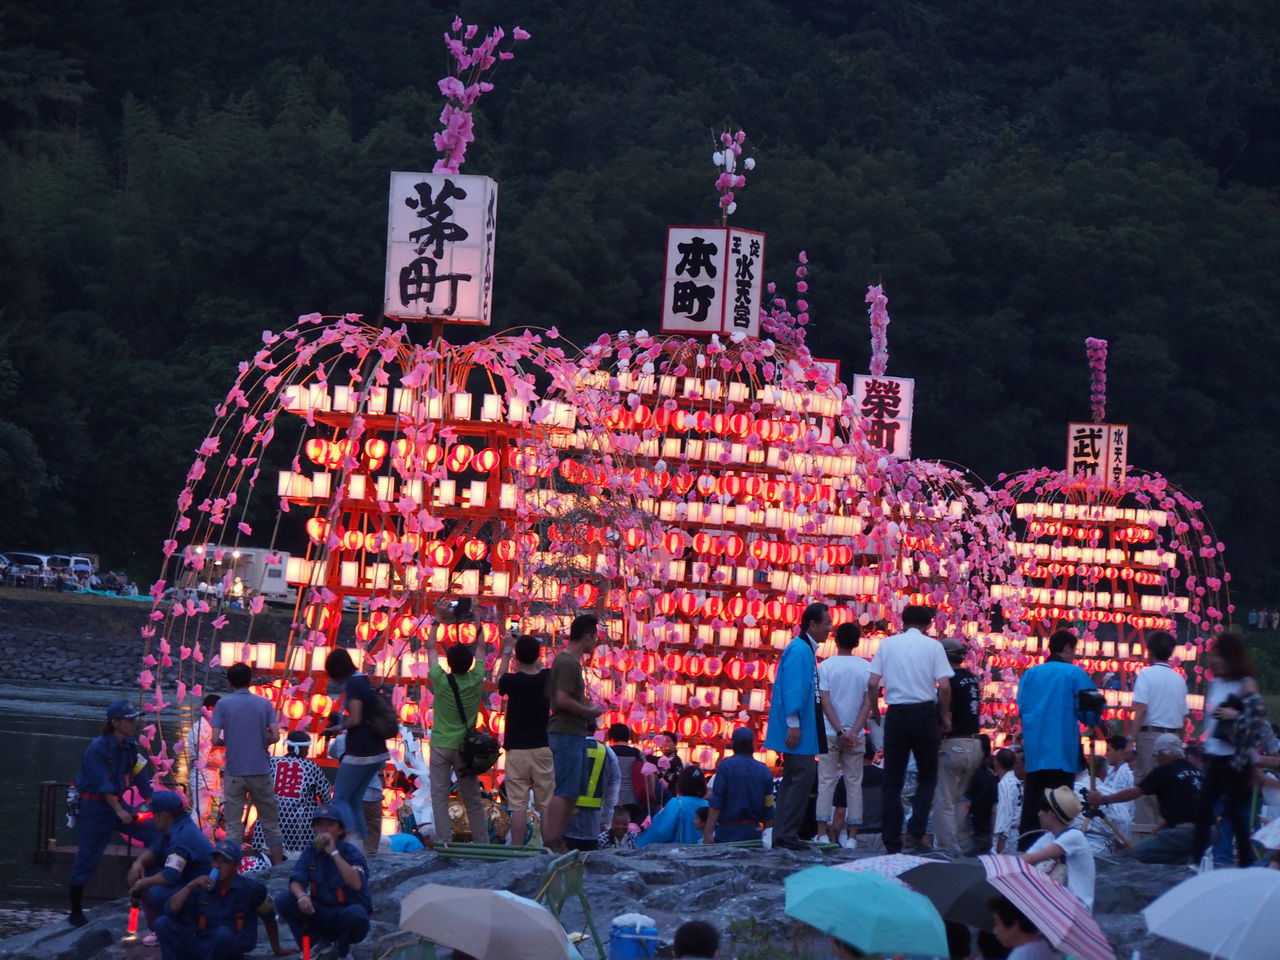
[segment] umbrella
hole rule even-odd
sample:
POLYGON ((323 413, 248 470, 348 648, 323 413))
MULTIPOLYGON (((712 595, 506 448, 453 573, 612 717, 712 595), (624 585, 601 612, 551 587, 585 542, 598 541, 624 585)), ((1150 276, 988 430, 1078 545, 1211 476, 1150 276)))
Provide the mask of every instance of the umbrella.
POLYGON ((1225 868, 1193 876, 1167 891, 1144 909, 1144 917, 1151 933, 1230 960, 1258 960, 1275 958, 1280 937, 1280 871, 1261 869, 1235 869, 1225 868))
POLYGON ((898 878, 900 874, 922 865, 935 862, 923 857, 899 853, 858 859, 835 865, 833 869, 851 872, 871 872, 888 878, 905 887, 909 886, 898 878))
POLYGON ((866 953, 909 954, 928 956, 947 956, 948 950, 945 929, 940 915, 927 899, 886 877, 870 872, 855 873, 824 866, 813 866, 785 878, 785 913, 866 953))
POLYGON ((978 858, 985 868, 988 881, 1030 919, 1057 949, 1079 960, 1115 960, 1114 950, 1089 911, 1074 894, 1019 857, 1005 855, 983 855, 978 858))
POLYGON ((988 930, 993 926, 991 913, 987 906, 989 900, 998 895, 998 891, 988 882, 986 869, 979 861, 970 859, 951 862, 928 860, 900 874, 899 880, 928 898, 945 919, 988 930))
POLYGON ((564 960, 575 955, 557 918, 541 904, 508 892, 427 884, 413 891, 402 900, 400 926, 435 942, 469 954, 480 960, 508 960, 517 956, 525 960, 564 960))

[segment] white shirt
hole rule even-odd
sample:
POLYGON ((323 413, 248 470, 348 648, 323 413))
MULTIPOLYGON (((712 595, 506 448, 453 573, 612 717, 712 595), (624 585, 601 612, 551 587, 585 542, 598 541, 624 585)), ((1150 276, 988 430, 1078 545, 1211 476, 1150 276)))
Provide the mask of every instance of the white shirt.
POLYGON ((1145 704, 1148 709, 1143 721, 1143 726, 1153 726, 1181 730, 1187 713, 1187 685, 1184 677, 1165 662, 1157 662, 1139 672, 1136 677, 1133 693, 1133 702, 1145 704))
POLYGON ((1009 956, 1009 960, 1056 960, 1058 955, 1053 948, 1042 936, 1028 943, 1021 945, 1013 949, 1009 956))
POLYGON ((1028 853, 1036 853, 1055 843, 1064 851, 1067 870, 1067 888, 1092 912, 1095 889, 1096 868, 1092 850, 1085 835, 1079 829, 1069 828, 1056 836, 1046 833, 1042 834, 1029 849, 1028 853))
POLYGON ((929 637, 913 626, 901 634, 887 637, 880 645, 870 664, 871 673, 882 677, 886 703, 890 705, 935 702, 937 698, 936 681, 953 676, 954 672, 947 659, 941 643, 929 637))
POLYGON ((824 720, 828 737, 833 738, 853 725, 867 692, 871 669, 870 663, 861 657, 836 655, 823 661, 818 668, 818 679, 819 691, 829 693, 831 703, 841 723, 841 729, 834 730, 829 720, 824 720))
POLYGON ((1020 822, 1023 799, 1023 784, 1011 770, 1001 776, 997 786, 997 798, 996 817, 993 831, 997 837, 1002 835, 1006 838, 1005 852, 1016 853, 1017 841, 1020 835, 1020 822))

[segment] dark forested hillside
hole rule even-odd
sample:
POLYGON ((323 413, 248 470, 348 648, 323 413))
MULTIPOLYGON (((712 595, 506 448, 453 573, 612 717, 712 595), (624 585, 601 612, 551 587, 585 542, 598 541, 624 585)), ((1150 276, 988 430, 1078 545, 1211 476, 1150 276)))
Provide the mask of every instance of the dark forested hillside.
MULTIPOLYGON (((809 251, 814 351, 866 368, 865 286, 882 280, 891 298, 890 372, 917 378, 916 451, 963 462, 985 476, 1063 460, 1064 422, 1089 414, 1084 337, 1110 340, 1110 416, 1133 426, 1132 460, 1164 473, 1205 501, 1248 599, 1274 603, 1280 507, 1265 494, 1279 470, 1280 246, 1280 12, 1272 0, 1084 0, 1055 4, 1018 0, 737 2, 491 0, 461 3, 463 18, 532 32, 482 101, 466 169, 501 181, 496 311, 504 326, 553 323, 579 343, 605 330, 656 326, 664 225, 715 216, 711 130, 729 119, 746 129, 759 166, 739 198, 738 223, 769 232, 769 274, 786 290, 798 250, 809 251)), ((301 312, 379 311, 388 170, 430 168, 446 56, 440 37, 456 8, 404 0, 214 0, 201 4, 155 0, 12 0, 0 14, 0 490, 0 546, 72 546, 146 573, 172 514, 173 497, 218 396, 264 328, 282 328, 301 312)))

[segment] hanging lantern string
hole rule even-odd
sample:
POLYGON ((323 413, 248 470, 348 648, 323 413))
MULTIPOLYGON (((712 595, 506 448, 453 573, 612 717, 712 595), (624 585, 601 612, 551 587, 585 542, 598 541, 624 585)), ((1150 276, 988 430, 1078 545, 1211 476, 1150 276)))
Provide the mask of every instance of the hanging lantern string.
POLYGON ((1106 366, 1108 343, 1105 339, 1087 338, 1085 342, 1090 372, 1090 394, 1092 421, 1099 424, 1105 420, 1106 410, 1106 366))
POLYGON ((871 348, 870 375, 878 377, 886 374, 888 360, 887 329, 890 319, 887 308, 888 299, 881 284, 868 287, 865 300, 870 306, 868 311, 871 331, 871 348))

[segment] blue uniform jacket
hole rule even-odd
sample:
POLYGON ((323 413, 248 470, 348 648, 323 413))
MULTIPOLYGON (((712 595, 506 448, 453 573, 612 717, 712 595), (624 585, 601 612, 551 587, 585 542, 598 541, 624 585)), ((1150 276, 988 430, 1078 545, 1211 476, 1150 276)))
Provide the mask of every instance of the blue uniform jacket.
POLYGON ((185 884, 199 876, 208 874, 212 868, 212 845, 188 815, 184 814, 175 821, 168 834, 162 834, 149 848, 160 864, 160 872, 165 878, 165 883, 170 886, 185 884))
POLYGON ((105 734, 94 739, 86 749, 74 783, 81 794, 113 794, 120 797, 132 786, 136 786, 144 797, 150 797, 152 792, 150 767, 140 758, 137 742, 128 739, 121 741, 113 734, 105 734))
POLYGON ((806 637, 796 637, 787 646, 779 663, 770 703, 765 747, 772 750, 813 756, 819 752, 816 709, 816 655, 806 637), (794 750, 788 749, 785 743, 788 731, 787 715, 799 713, 800 742, 794 750))
POLYGON ((224 893, 217 888, 210 891, 199 889, 190 892, 183 907, 175 916, 179 922, 194 927, 198 938, 209 936, 219 927, 225 927, 234 933, 237 946, 244 952, 251 952, 256 946, 259 914, 274 914, 274 906, 264 885, 250 878, 236 875, 224 893))
POLYGON ((1017 697, 1023 732, 1026 771, 1055 770, 1074 772, 1080 769, 1080 725, 1082 718, 1078 708, 1078 692, 1096 688, 1086 672, 1077 666, 1058 660, 1049 660, 1026 671, 1020 681, 1017 697))
POLYGON ((344 883, 332 856, 312 845, 301 853, 290 877, 291 882, 296 881, 302 884, 315 904, 323 906, 345 906, 358 903, 371 913, 372 903, 369 891, 367 863, 363 854, 358 848, 344 840, 339 842, 338 849, 343 859, 357 870, 364 881, 360 890, 353 890, 344 883))
POLYGON ((769 823, 773 818, 773 776, 766 765, 745 754, 729 756, 718 765, 712 787, 711 806, 720 810, 720 822, 726 825, 740 824, 744 821, 769 823))

